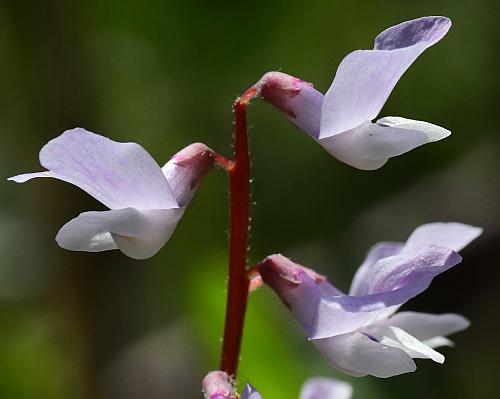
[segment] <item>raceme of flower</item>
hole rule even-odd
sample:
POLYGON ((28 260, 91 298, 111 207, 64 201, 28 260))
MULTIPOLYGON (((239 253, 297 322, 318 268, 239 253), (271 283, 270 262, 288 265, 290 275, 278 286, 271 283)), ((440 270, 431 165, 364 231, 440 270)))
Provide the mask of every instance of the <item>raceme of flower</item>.
POLYGON ((355 376, 371 375, 383 378, 414 371, 416 366, 412 358, 428 358, 440 363, 444 363, 444 356, 433 349, 451 343, 445 336, 466 328, 470 324, 464 317, 454 314, 437 315, 412 312, 395 313, 402 304, 427 289, 434 277, 461 262, 461 257, 457 252, 481 234, 480 228, 458 223, 433 223, 420 226, 411 234, 406 243, 382 242, 372 247, 354 277, 349 294, 345 295, 316 272, 301 266, 280 255, 272 255, 263 261, 259 269, 264 282, 271 286, 289 308, 315 345, 335 367, 348 374, 355 376))
POLYGON ((142 259, 150 257, 157 253, 169 239, 174 231, 178 222, 195 193, 202 178, 213 167, 213 152, 206 145, 199 143, 192 144, 175 154, 162 169, 144 148, 135 143, 120 143, 79 128, 67 131, 47 143, 40 151, 40 162, 48 171, 18 175, 8 179, 20 183, 39 177, 52 177, 78 186, 110 209, 109 211, 98 211, 84 212, 64 225, 57 234, 56 240, 61 247, 69 250, 93 252, 118 249, 131 258, 142 259))
MULTIPOLYGON (((45 171, 14 176, 10 180, 20 183, 39 177, 52 177, 77 186, 105 205, 110 210, 85 212, 67 223, 59 231, 55 239, 61 247, 71 250, 93 252, 117 249, 134 259, 145 259, 157 253, 169 239, 204 177, 216 163, 228 172, 230 192, 230 225, 228 295, 220 370, 208 374, 202 383, 206 399, 239 399, 234 380, 238 368, 248 292, 261 284, 261 278, 272 287, 291 310, 312 341, 334 366, 350 375, 388 377, 416 370, 413 358, 428 358, 442 364, 444 357, 433 348, 453 344, 445 336, 466 328, 470 324, 464 317, 454 314, 436 315, 412 312, 397 312, 402 304, 427 289, 435 276, 460 263, 461 257, 457 252, 481 234, 481 229, 458 223, 432 223, 417 228, 405 243, 383 242, 371 248, 354 278, 349 294, 344 294, 313 270, 298 265, 281 255, 271 255, 253 270, 247 270, 250 196, 250 161, 246 120, 246 106, 257 94, 272 104, 336 158, 356 168, 370 170, 379 168, 391 158, 424 144, 446 138, 450 133, 447 129, 425 122, 397 117, 385 117, 374 122, 399 79, 422 52, 442 39, 451 27, 451 21, 445 17, 423 17, 393 26, 376 36, 374 50, 357 50, 346 56, 340 65, 330 88, 324 96, 308 83, 280 72, 268 72, 234 103, 234 159, 228 159, 200 143, 191 144, 176 154, 161 168, 146 150, 136 143, 119 143, 80 128, 69 130, 46 144, 40 151, 40 162, 45 171), (260 275, 251 278, 257 269, 260 275)), ((299 399, 350 399, 353 390, 349 384, 325 378, 312 378, 302 388, 299 399)), ((259 392, 247 384, 240 399, 263 399, 259 392)))
MULTIPOLYGON (((352 395, 352 386, 348 383, 329 378, 315 377, 306 381, 303 385, 298 399, 350 399, 352 395)), ((221 371, 215 371, 208 374, 203 381, 203 391, 206 399, 234 399, 238 398, 234 380, 228 375, 221 371)), ((240 399, 263 399, 260 393, 253 387, 247 383, 242 393, 240 399)))
POLYGON ((384 165, 389 158, 405 153, 420 145, 440 140, 450 135, 450 131, 430 123, 398 117, 384 117, 373 123, 396 84, 403 74, 422 52, 443 38, 451 26, 451 21, 445 17, 423 17, 418 19, 407 21, 383 31, 375 38, 374 50, 357 50, 346 56, 339 66, 332 85, 324 96, 309 83, 280 72, 268 72, 255 85, 257 92, 284 113, 292 123, 316 140, 332 155, 343 162, 357 168, 367 170, 377 169, 384 165))

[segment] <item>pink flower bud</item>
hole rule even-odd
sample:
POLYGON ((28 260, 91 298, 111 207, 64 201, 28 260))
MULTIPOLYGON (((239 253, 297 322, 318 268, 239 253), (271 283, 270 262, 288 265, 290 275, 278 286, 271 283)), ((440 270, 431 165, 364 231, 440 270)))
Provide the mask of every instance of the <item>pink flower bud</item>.
POLYGON ((192 199, 202 179, 212 168, 214 164, 214 152, 204 144, 200 143, 194 143, 189 145, 177 153, 163 166, 162 170, 167 179, 169 184, 180 207, 187 205, 192 199))
POLYGON ((321 107, 323 100, 323 95, 312 87, 314 85, 281 72, 267 72, 254 86, 263 99, 272 104, 286 115, 289 120, 300 129, 304 131, 315 139, 319 137, 321 113, 321 107))
POLYGON ((303 284, 305 280, 310 281, 313 286, 326 282, 326 278, 313 270, 295 263, 281 254, 277 254, 266 257, 259 267, 259 272, 266 284, 272 287, 289 308, 292 302, 295 302, 294 289, 303 284))
POLYGON ((321 302, 324 296, 331 296, 342 295, 342 293, 327 281, 327 279, 313 270, 300 265, 281 255, 271 255, 262 262, 259 269, 261 275, 265 283, 273 288, 273 289, 292 312, 297 320, 304 328, 308 334, 313 331, 317 322, 316 317, 318 304, 321 302))
POLYGON ((203 392, 205 396, 205 399, 236 399, 237 395, 235 385, 235 381, 226 373, 222 371, 213 371, 208 374, 203 380, 202 384, 203 388, 203 392))

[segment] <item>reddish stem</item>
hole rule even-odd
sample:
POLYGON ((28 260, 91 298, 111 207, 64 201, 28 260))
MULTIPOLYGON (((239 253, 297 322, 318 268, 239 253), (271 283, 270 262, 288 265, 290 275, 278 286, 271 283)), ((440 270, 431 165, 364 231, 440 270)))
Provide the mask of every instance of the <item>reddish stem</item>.
POLYGON ((235 101, 233 108, 235 119, 234 142, 234 159, 228 169, 230 184, 230 226, 229 271, 226 314, 221 362, 220 369, 235 378, 237 373, 240 353, 250 280, 248 279, 246 271, 248 246, 250 190, 249 186, 250 166, 246 120, 246 105, 257 93, 253 86, 242 96, 235 101))
POLYGON ((215 156, 215 163, 229 172, 233 167, 234 165, 234 161, 230 159, 226 158, 220 154, 216 153, 215 156))

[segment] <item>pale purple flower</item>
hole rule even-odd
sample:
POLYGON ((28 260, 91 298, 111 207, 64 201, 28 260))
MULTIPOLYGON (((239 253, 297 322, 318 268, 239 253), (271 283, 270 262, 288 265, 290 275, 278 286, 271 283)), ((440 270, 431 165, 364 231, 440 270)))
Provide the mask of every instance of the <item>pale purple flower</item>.
MULTIPOLYGON (((298 399, 349 399, 352 395, 352 386, 348 383, 335 380, 330 378, 315 377, 307 380, 303 385, 298 399)), ((233 379, 225 373, 221 371, 215 371, 208 374, 203 381, 203 391, 206 399, 235 399, 238 397, 236 392, 235 383, 233 379)), ((263 399, 260 393, 250 384, 246 384, 242 393, 240 399, 263 399)))
POLYGON ((373 50, 357 50, 346 56, 339 66, 334 81, 325 95, 314 89, 311 84, 280 72, 270 72, 264 75, 255 86, 261 96, 282 111, 292 123, 316 140, 332 155, 343 162, 360 169, 371 170, 380 168, 390 158, 407 152, 421 145, 443 139, 449 135, 450 131, 426 122, 398 117, 385 117, 372 122, 376 118, 396 84, 403 74, 422 52, 443 38, 451 26, 451 22, 447 17, 424 17, 399 24, 384 31, 376 37, 373 50))
POLYGON ((162 169, 144 148, 135 143, 120 143, 79 128, 67 131, 47 143, 40 151, 40 162, 48 171, 18 175, 8 179, 20 183, 39 177, 52 177, 75 185, 85 191, 111 210, 84 212, 64 225, 57 234, 56 240, 62 248, 78 251, 96 252, 115 249, 119 249, 128 256, 137 259, 149 258, 158 252, 171 236, 178 222, 192 198, 201 179, 213 167, 213 153, 206 145, 199 143, 192 144, 175 155, 162 169))
POLYGON ((254 387, 247 383, 243 391, 240 399, 263 399, 261 395, 254 387))
POLYGON ((457 252, 481 234, 480 228, 458 223, 433 223, 419 227, 411 234, 406 243, 388 242, 379 243, 370 249, 365 260, 356 273, 348 295, 344 294, 316 272, 301 266, 280 255, 273 255, 265 259, 260 266, 260 272, 265 282, 269 284, 291 310, 312 341, 335 367, 351 375, 357 376, 372 375, 378 377, 387 377, 414 371, 416 366, 412 358, 428 358, 440 363, 444 363, 444 356, 433 349, 451 343, 445 336, 466 328, 470 324, 464 317, 454 314, 436 315, 412 312, 396 312, 402 304, 427 289, 434 277, 461 262, 461 257, 457 252))
POLYGON ((319 377, 315 377, 308 380, 303 384, 299 397, 299 399, 350 399, 353 391, 351 384, 330 378, 319 377))

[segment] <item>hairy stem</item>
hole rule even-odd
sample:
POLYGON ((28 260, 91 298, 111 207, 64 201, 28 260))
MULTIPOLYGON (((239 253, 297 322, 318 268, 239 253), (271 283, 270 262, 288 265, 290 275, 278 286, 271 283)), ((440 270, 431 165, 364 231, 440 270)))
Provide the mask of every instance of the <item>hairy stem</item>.
POLYGON ((256 90, 252 87, 242 96, 235 101, 233 108, 235 118, 234 139, 234 158, 227 170, 229 175, 230 183, 230 234, 228 288, 226 314, 222 353, 220 369, 235 378, 237 374, 247 302, 250 281, 247 275, 247 264, 249 221, 250 189, 249 185, 250 171, 250 165, 246 119, 246 105, 256 94, 256 90))

